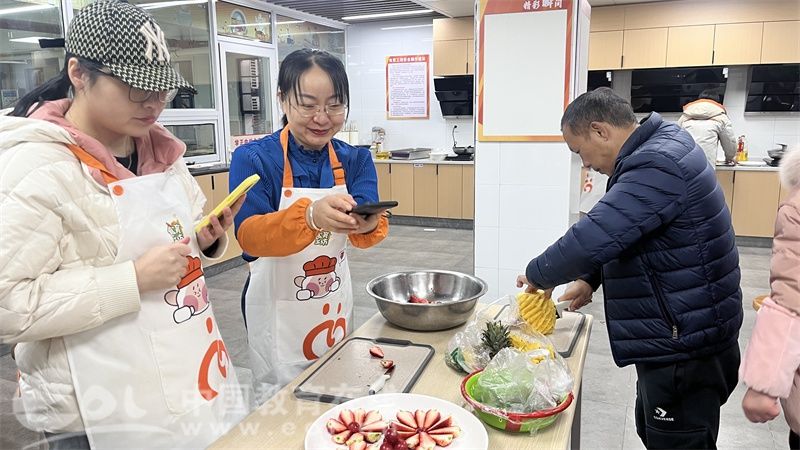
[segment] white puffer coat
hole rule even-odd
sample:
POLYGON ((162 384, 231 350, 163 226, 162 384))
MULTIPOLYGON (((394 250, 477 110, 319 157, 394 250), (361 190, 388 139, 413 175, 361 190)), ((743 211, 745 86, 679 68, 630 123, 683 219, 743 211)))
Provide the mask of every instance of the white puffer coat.
MULTIPOLYGON (((65 144, 77 142, 69 132, 56 124, 36 119, 0 116, 0 260, 0 342, 16 344, 14 355, 20 374, 20 394, 14 401, 19 421, 30 429, 52 433, 83 430, 64 343, 61 337, 96 327, 116 317, 138 311, 140 299, 133 262, 114 263, 120 231, 116 212, 107 188, 93 179, 89 168, 77 159, 65 144)), ((194 217, 199 221, 206 199, 179 154, 171 166, 179 174, 193 204, 194 217)), ((224 236, 220 241, 214 256, 219 256, 228 243, 224 236)))
POLYGON ((721 144, 725 157, 725 161, 733 161, 736 151, 736 140, 731 122, 723 106, 711 99, 700 99, 685 105, 683 109, 683 113, 677 122, 691 134, 697 144, 703 149, 710 164, 714 167, 717 160, 718 148, 721 144))

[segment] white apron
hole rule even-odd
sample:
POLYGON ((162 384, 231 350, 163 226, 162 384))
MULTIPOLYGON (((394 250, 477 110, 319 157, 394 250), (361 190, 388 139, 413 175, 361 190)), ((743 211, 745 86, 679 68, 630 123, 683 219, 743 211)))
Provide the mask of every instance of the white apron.
POLYGON ((191 237, 192 254, 187 259, 187 270, 180 283, 171 289, 141 294, 141 311, 115 318, 94 329, 64 337, 81 416, 92 448, 204 448, 241 420, 247 412, 230 359, 209 303, 195 235, 189 197, 173 168, 166 172, 117 181, 107 177, 108 187, 115 204, 122 232, 116 262, 135 260, 151 247, 180 241, 184 236, 191 237))
MULTIPOLYGON (((261 403, 290 381, 347 335, 351 328, 353 296, 348 262, 346 258, 347 235, 323 231, 318 233, 314 242, 298 253, 284 257, 260 257, 250 265, 250 281, 245 297, 245 311, 248 328, 248 339, 256 400, 261 403)), ((279 210, 286 209, 299 199, 308 198, 315 201, 332 194, 347 194, 343 170, 330 142, 328 152, 335 179, 335 187, 322 189, 294 188, 291 166, 288 160, 288 126, 280 133, 284 156, 283 190, 279 210)))

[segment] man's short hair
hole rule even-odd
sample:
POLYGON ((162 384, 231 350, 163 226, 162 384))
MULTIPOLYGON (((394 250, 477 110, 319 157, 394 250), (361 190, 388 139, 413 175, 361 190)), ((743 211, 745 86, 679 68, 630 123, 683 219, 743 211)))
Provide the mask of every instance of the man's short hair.
POLYGON ((711 89, 708 89, 701 92, 698 97, 700 99, 707 99, 712 100, 718 103, 720 102, 720 96, 715 90, 711 89))
POLYGON ((572 134, 583 135, 589 133, 589 127, 592 122, 604 122, 619 128, 630 127, 636 123, 636 118, 629 102, 615 93, 609 87, 601 87, 581 95, 568 105, 561 119, 561 126, 562 132, 567 126, 572 134))

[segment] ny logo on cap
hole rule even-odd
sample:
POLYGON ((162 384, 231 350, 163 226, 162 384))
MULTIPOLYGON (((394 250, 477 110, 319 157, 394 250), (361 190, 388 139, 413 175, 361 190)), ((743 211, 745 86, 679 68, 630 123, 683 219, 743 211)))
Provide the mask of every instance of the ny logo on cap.
POLYGON ((152 22, 146 22, 139 30, 145 38, 146 43, 145 56, 148 61, 153 62, 154 48, 157 53, 155 59, 161 62, 165 61, 170 62, 170 56, 163 31, 161 29, 158 25, 152 22))

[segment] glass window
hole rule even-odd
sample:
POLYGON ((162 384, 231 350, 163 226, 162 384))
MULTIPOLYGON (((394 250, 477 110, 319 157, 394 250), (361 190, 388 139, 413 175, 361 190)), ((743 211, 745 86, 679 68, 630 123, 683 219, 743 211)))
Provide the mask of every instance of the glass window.
POLYGON ((217 34, 222 35, 254 40, 268 43, 272 43, 271 22, 271 13, 223 2, 216 2, 217 26, 217 34))
POLYGON ((187 149, 184 157, 192 157, 212 155, 216 155, 216 150, 214 124, 210 123, 202 123, 204 124, 181 125, 165 125, 165 128, 186 144, 187 149))
POLYGON ((325 50, 337 57, 345 64, 345 30, 325 26, 306 21, 278 15, 276 19, 279 63, 287 55, 296 50, 308 48, 325 50))
MULTIPOLYGON (((149 12, 153 16, 164 32, 170 51, 172 64, 185 79, 197 89, 198 95, 183 93, 167 106, 173 108, 214 108, 214 91, 212 73, 212 59, 210 43, 210 30, 208 8, 208 0, 130 0, 130 3, 138 5, 149 12)), ((76 12, 93 0, 72 0, 76 12)))
POLYGON ((59 73, 64 64, 63 48, 42 49, 39 44, 40 38, 63 38, 61 11, 58 1, 55 5, 34 1, 2 0, 0 4, 0 108, 11 108, 20 97, 59 73))
MULTIPOLYGON (((225 60, 227 79, 229 122, 231 137, 233 144, 249 137, 261 137, 273 131, 272 120, 272 97, 269 84, 270 76, 269 72, 270 64, 269 58, 230 52, 225 52, 225 60)), ((231 150, 236 147, 232 145, 231 150)))

